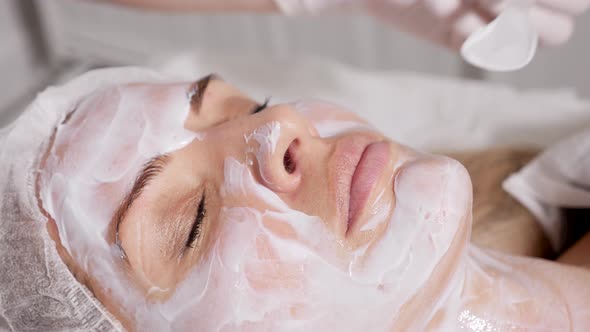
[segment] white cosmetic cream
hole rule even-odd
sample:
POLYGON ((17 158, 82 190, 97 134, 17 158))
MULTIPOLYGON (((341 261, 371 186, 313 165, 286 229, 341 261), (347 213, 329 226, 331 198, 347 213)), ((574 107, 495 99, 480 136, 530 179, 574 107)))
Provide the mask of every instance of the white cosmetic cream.
MULTIPOLYGON (((461 224, 468 218, 471 201, 469 179, 464 167, 450 159, 414 153, 404 154, 391 172, 391 193, 379 193, 363 229, 368 232, 387 222, 383 235, 371 244, 352 252, 343 251, 341 243, 326 226, 327 221, 291 208, 270 187, 270 179, 264 176, 283 132, 283 122, 270 121, 245 136, 244 160, 229 155, 224 161, 221 194, 223 205, 217 221, 222 226, 209 254, 192 269, 170 297, 162 302, 150 302, 134 287, 118 264, 121 252, 106 240, 110 221, 122 198, 129 190, 142 166, 154 157, 183 148, 195 140, 206 144, 209 137, 183 129, 189 110, 186 94, 187 84, 161 86, 160 94, 139 86, 111 89, 84 100, 68 122, 60 127, 41 178, 41 196, 44 205, 56 221, 63 244, 77 262, 107 289, 116 301, 136 321, 136 330, 179 331, 387 331, 395 326, 397 313, 419 293, 446 255, 461 224), (248 161, 248 154, 256 156, 256 165, 248 161), (256 200, 258 208, 245 204, 256 200), (253 173, 261 174, 262 181, 257 181, 253 173), (395 196, 395 204, 384 198, 395 196)), ((330 135, 337 135, 339 126, 324 118, 321 123, 330 128, 330 135)), ((440 300, 423 312, 428 315, 442 305, 440 300)), ((154 284, 150 292, 165 292, 154 284)))

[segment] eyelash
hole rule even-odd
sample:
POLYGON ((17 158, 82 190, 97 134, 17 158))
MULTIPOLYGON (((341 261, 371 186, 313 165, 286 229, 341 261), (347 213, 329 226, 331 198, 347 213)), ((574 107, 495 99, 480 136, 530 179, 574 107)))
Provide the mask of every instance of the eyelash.
POLYGON ((187 240, 186 247, 193 248, 195 247, 197 241, 200 237, 201 230, 201 226, 206 215, 205 195, 203 195, 199 203, 197 210, 196 218, 190 231, 189 236, 187 240))
POLYGON ((267 98, 263 104, 259 105, 253 110, 251 114, 256 114, 266 109, 267 108, 270 101, 270 98, 267 98))
MULTIPOLYGON (((190 231, 186 244, 186 248, 195 248, 197 242, 200 236, 201 231, 201 227, 206 215, 206 199, 204 194, 199 203, 197 210, 196 218, 190 231)), ((257 106, 250 114, 256 114, 263 111, 267 108, 271 98, 267 98, 263 104, 257 106)))

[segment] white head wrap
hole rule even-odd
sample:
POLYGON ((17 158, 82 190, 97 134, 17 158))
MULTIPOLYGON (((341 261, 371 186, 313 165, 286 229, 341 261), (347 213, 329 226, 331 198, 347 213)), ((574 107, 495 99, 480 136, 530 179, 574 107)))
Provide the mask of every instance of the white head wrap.
POLYGON ((92 295, 86 287, 78 283, 59 256, 54 242, 49 236, 46 229, 47 219, 39 208, 35 192, 36 173, 40 158, 48 146, 49 140, 56 127, 76 105, 80 99, 96 90, 110 85, 137 82, 168 82, 174 80, 152 71, 138 68, 115 68, 92 71, 60 87, 52 87, 41 93, 14 123, 0 131, 0 190, 2 194, 0 224, 0 331, 103 331, 122 330, 120 325, 92 295))

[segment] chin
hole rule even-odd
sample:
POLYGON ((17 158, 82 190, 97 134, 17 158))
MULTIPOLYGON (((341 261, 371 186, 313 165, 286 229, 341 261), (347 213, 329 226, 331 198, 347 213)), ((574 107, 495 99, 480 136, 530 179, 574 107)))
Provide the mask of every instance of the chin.
POLYGON ((434 234, 443 231, 451 235, 459 231, 463 228, 470 227, 472 202, 472 184, 468 172, 462 164, 455 160, 444 156, 423 155, 403 165, 396 176, 394 188, 398 208, 403 208, 418 221, 425 221, 426 230, 434 234))

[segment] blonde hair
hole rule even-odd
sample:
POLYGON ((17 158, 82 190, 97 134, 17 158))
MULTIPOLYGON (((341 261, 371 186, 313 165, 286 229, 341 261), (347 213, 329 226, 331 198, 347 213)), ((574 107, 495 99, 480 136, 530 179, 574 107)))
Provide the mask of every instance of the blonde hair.
POLYGON ((478 246, 493 249, 512 254, 539 257, 548 257, 552 254, 549 243, 541 228, 529 211, 502 189, 502 182, 512 173, 516 172, 535 157, 539 151, 535 149, 519 148, 496 148, 487 150, 453 153, 445 154, 461 162, 468 170, 472 179, 474 195, 473 208, 473 223, 472 242, 478 246))

